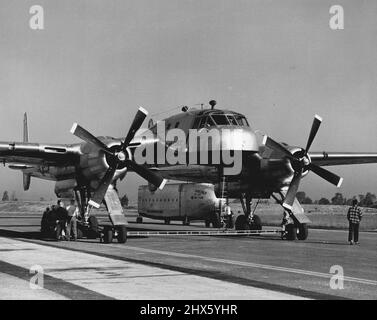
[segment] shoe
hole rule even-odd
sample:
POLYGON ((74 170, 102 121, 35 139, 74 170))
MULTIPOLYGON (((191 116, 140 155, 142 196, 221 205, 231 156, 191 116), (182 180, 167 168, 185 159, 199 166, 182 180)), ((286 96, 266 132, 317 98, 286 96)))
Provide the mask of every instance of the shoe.
POLYGON ((359 242, 356 242, 353 244, 358 245, 359 245, 359 242))
POLYGON ((354 244, 353 241, 349 241, 349 244, 352 245, 354 244))

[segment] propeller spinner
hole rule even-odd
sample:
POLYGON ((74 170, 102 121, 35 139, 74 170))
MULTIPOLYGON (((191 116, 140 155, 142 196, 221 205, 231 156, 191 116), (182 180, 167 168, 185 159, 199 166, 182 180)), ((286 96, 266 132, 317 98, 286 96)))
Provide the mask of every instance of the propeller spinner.
POLYGON ((148 113, 144 108, 139 107, 131 126, 120 148, 120 151, 114 151, 109 148, 101 141, 76 123, 74 123, 71 129, 71 133, 83 140, 94 145, 98 148, 106 153, 112 160, 109 164, 109 168, 101 180, 90 201, 89 204, 97 208, 99 208, 102 202, 106 192, 114 177, 115 173, 119 166, 123 165, 128 168, 130 168, 146 180, 160 189, 164 187, 166 180, 154 172, 138 164, 126 156, 128 147, 136 133, 140 128, 148 113))
POLYGON ((306 147, 300 151, 293 154, 284 146, 265 135, 263 139, 263 144, 272 149, 281 153, 285 156, 290 159, 292 166, 294 170, 294 174, 284 201, 283 206, 291 211, 302 176, 302 175, 305 170, 310 170, 322 178, 338 187, 342 184, 343 179, 335 174, 319 166, 312 163, 308 154, 310 148, 314 140, 323 119, 317 115, 315 115, 309 136, 307 142, 306 147))

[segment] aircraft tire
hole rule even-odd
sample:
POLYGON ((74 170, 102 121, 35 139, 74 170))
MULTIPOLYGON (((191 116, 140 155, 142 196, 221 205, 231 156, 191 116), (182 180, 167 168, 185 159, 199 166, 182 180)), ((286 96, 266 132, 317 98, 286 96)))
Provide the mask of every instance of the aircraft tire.
POLYGON ((143 222, 143 218, 139 216, 136 218, 136 223, 141 224, 143 222))
POLYGON ((103 239, 104 243, 111 243, 113 238, 113 232, 112 228, 108 227, 105 227, 103 231, 104 234, 103 239))
POLYGON ((287 240, 296 240, 297 238, 297 227, 293 224, 288 224, 286 227, 287 234, 286 237, 287 240))
POLYGON ((262 230, 262 224, 261 219, 258 215, 254 215, 253 217, 253 221, 250 225, 250 230, 262 230))
POLYGON ((231 229, 233 229, 235 224, 235 221, 233 216, 230 216, 227 220, 226 224, 226 228, 231 229))
POLYGON ((298 230, 297 235, 297 239, 300 240, 306 240, 308 236, 308 229, 307 224, 300 224, 297 229, 298 230))
POLYGON ((208 228, 210 227, 210 221, 209 220, 205 220, 205 227, 208 228))
POLYGON ((119 243, 125 243, 127 240, 127 229, 125 225, 122 225, 117 227, 118 234, 117 235, 117 239, 119 243))
POLYGON ((240 215, 236 218, 235 225, 235 229, 238 230, 249 230, 250 228, 249 223, 248 225, 247 219, 245 215, 240 215))
POLYGON ((216 215, 217 216, 213 217, 211 223, 212 221, 212 224, 213 228, 221 228, 221 223, 220 218, 216 215))
POLYGON ((170 218, 165 218, 164 221, 165 224, 168 225, 170 224, 170 218))
POLYGON ((83 238, 84 235, 82 230, 79 226, 78 223, 76 228, 77 232, 77 238, 79 239, 83 238))
POLYGON ((87 233, 87 238, 90 239, 96 239, 98 236, 98 219, 94 216, 90 216, 88 220, 89 224, 89 229, 87 233))

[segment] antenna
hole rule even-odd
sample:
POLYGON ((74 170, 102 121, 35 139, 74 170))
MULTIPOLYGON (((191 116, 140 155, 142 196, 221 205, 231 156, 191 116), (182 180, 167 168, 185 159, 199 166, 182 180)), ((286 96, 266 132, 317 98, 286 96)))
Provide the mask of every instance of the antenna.
POLYGON ((211 105, 211 109, 212 111, 217 103, 215 100, 211 100, 210 102, 209 100, 210 107, 211 105))

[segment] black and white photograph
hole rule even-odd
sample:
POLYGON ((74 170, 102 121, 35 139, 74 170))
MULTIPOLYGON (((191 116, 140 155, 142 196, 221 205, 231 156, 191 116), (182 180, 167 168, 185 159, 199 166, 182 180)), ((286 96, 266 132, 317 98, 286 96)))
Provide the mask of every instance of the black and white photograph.
POLYGON ((164 319, 220 317, 235 319, 250 313, 250 300, 377 300, 377 1, 370 0, 0 0, 0 300, 123 300, 135 319, 164 319))

